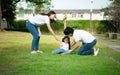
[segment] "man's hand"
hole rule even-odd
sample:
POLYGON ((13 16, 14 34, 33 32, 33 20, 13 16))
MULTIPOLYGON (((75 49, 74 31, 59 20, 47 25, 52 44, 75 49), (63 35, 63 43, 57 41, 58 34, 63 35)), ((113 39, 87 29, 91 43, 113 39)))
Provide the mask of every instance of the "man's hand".
POLYGON ((73 50, 69 50, 70 54, 73 50))
POLYGON ((68 51, 61 54, 62 55, 69 54, 73 51, 72 50, 68 50, 68 51))

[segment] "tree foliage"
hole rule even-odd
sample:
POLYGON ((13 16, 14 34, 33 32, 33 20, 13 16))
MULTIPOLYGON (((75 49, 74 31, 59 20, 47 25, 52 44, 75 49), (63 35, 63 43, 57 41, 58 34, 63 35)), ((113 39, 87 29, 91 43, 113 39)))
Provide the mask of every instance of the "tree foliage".
MULTIPOLYGON (((0 0, 0 29, 1 31, 1 26, 2 18, 5 18, 7 22, 8 27, 11 28, 11 27, 14 22, 15 17, 16 13, 15 11, 16 9, 16 3, 20 1, 21 0, 0 0)), ((25 0, 30 2, 34 5, 32 6, 36 6, 34 7, 38 9, 44 8, 49 9, 51 5, 51 0, 25 0)))
MULTIPOLYGON (((2 18, 5 18, 8 24, 8 27, 10 27, 13 22, 15 18, 15 15, 16 3, 20 1, 21 0, 0 0, 1 5, 0 3, 0 10, 1 8, 0 13, 1 11, 0 20, 0 25, 2 21, 2 18)), ((0 26, 1 28, 1 24, 0 26)))
POLYGON ((42 9, 47 9, 47 10, 51 8, 52 7, 51 4, 51 0, 25 0, 32 3, 31 4, 34 8, 35 6, 36 13, 38 10, 38 12, 42 9))
POLYGON ((15 18, 15 12, 14 12, 16 7, 12 0, 9 0, 9 1, 5 0, 2 3, 3 3, 2 8, 3 11, 2 11, 2 18, 5 18, 8 24, 10 26, 10 24, 12 24, 12 22, 14 21, 15 18), (7 1, 7 2, 6 1, 7 1))
POLYGON ((120 33, 120 0, 113 0, 109 7, 103 9, 105 12, 105 16, 108 16, 107 20, 109 20, 109 21, 113 26, 113 28, 114 26, 118 33, 119 31, 120 33))

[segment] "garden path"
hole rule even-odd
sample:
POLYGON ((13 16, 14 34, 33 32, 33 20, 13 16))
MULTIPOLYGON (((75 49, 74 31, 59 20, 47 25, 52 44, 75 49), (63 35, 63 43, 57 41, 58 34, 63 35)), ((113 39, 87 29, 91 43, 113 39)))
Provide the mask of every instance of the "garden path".
POLYGON ((96 37, 99 42, 101 42, 106 43, 104 44, 111 48, 119 52, 120 52, 120 44, 119 44, 112 40, 107 40, 102 37, 98 36, 96 37))

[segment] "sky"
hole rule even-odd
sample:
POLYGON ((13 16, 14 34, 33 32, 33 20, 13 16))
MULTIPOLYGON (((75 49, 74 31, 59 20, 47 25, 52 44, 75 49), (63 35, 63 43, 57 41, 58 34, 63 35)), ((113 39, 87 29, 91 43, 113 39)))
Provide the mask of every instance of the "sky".
POLYGON ((93 3, 91 3, 91 0, 52 0, 52 2, 53 8, 50 9, 91 9, 89 8, 96 9, 100 9, 106 7, 110 4, 110 1, 108 0, 93 0, 93 3), (91 4, 92 4, 92 5, 91 6, 91 4))

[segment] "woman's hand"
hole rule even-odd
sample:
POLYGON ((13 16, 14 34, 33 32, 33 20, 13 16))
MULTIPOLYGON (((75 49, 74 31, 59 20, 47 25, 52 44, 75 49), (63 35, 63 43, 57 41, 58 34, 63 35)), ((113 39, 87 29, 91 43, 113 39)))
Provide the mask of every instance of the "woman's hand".
POLYGON ((54 35, 54 37, 57 41, 61 42, 61 38, 59 38, 54 35))
POLYGON ((50 32, 58 42, 59 41, 61 40, 59 39, 55 36, 55 34, 50 25, 51 24, 47 24, 48 29, 50 32))
POLYGON ((61 40, 55 36, 55 38, 56 40, 61 42, 61 40))
POLYGON ((40 38, 42 35, 41 31, 39 34, 40 38))
POLYGON ((42 35, 41 31, 40 30, 40 26, 38 26, 38 34, 40 38, 42 35))

